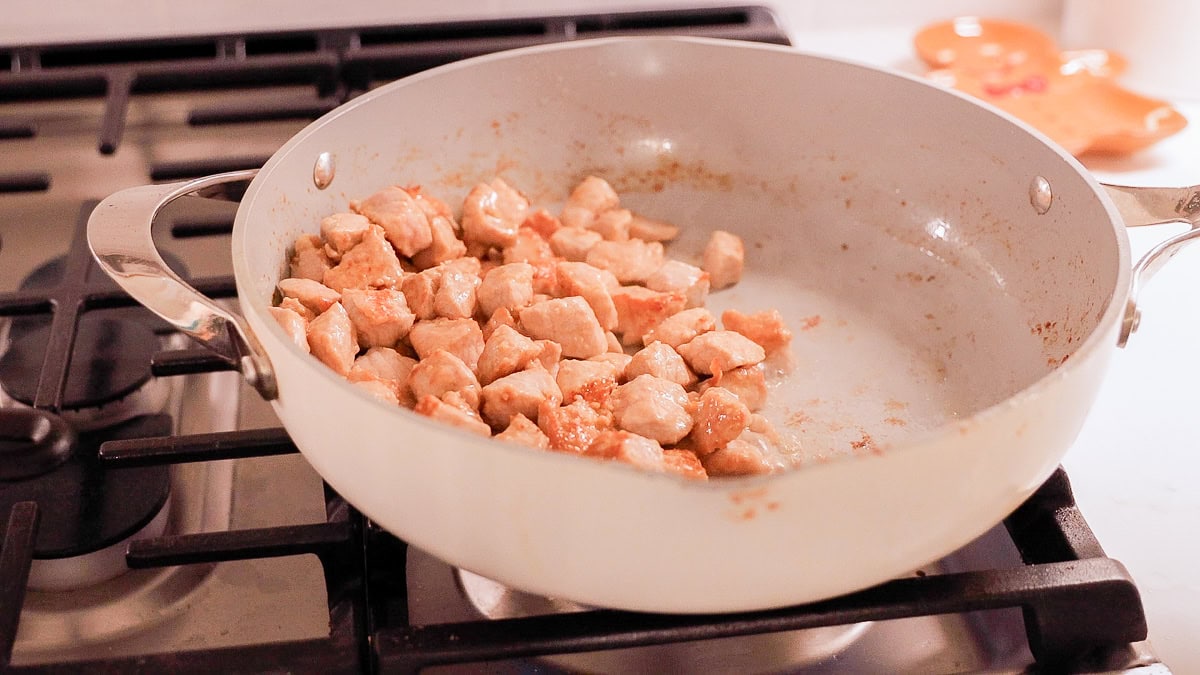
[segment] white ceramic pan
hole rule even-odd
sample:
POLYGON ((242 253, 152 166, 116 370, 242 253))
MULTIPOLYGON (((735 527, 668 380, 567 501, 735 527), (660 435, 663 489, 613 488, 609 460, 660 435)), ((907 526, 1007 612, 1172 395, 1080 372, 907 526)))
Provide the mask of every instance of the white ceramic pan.
POLYGON ((772 607, 826 598, 900 576, 963 545, 1005 517, 1051 474, 1081 426, 1113 350, 1136 323, 1131 288, 1200 229, 1169 240, 1132 271, 1124 226, 1193 218, 1200 204, 1197 189, 1114 192, 1122 208, 1077 162, 1025 126, 972 100, 910 77, 776 47, 708 40, 636 38, 579 42, 492 55, 435 69, 380 88, 333 111, 294 136, 254 177, 237 212, 232 247, 242 318, 225 314, 168 273, 151 245, 148 223, 161 205, 180 195, 250 176, 244 173, 123 191, 98 206, 89 223, 90 244, 102 266, 135 298, 230 358, 269 400, 308 461, 345 498, 390 532, 456 565, 524 590, 599 606, 669 612, 718 612, 772 607), (267 312, 296 235, 317 231, 319 219, 389 184, 416 184, 454 204, 475 184, 498 173, 539 203, 562 198, 579 179, 593 173, 612 181, 630 208, 685 228, 669 253, 685 259, 697 254, 712 228, 732 229, 747 241, 746 277, 738 286, 710 297, 711 307, 779 308, 795 332, 796 370, 772 392, 775 421, 804 443, 802 467, 767 477, 695 482, 571 456, 487 441, 377 401, 294 347, 267 312))

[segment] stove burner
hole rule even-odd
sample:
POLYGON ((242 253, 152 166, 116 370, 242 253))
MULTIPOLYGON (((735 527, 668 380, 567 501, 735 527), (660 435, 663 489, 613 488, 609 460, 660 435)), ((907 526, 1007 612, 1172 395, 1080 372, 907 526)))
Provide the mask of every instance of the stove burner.
POLYGON ((28 409, 10 409, 0 416, 0 481, 12 481, 36 476, 47 472, 66 461, 76 440, 75 431, 60 417, 47 412, 28 409))

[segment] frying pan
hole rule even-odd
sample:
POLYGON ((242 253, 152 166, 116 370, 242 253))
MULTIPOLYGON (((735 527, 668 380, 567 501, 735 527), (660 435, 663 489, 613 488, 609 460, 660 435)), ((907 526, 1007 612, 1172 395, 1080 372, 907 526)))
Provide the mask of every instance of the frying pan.
POLYGON ((317 120, 284 145, 260 170, 122 191, 100 204, 89 220, 89 242, 101 266, 135 298, 230 360, 269 401, 304 456, 332 487, 383 528, 453 564, 523 590, 597 606, 665 612, 724 612, 774 607, 831 597, 908 573, 969 542, 1007 515, 1050 475, 1079 431, 1114 348, 1137 326, 1136 290, 1164 260, 1200 233, 1197 228, 1164 242, 1132 269, 1124 226, 1195 218, 1200 190, 1106 188, 1037 132, 985 105, 911 77, 771 46, 688 38, 625 38, 568 43, 496 54, 437 68, 373 90, 317 120), (683 227, 669 254, 694 260, 713 228, 732 230, 747 242, 746 275, 739 285, 709 297, 713 310, 777 308, 793 329, 794 370, 772 386, 769 416, 788 439, 798 468, 774 475, 702 482, 487 440, 381 403, 296 348, 267 313, 296 236, 317 231, 320 219, 389 184, 415 185, 454 204, 477 182, 499 174, 539 203, 559 202, 577 181, 590 174, 606 177, 633 211, 683 227), (169 272, 150 243, 152 215, 173 198, 252 177, 235 217, 232 252, 242 316, 226 313, 169 272))

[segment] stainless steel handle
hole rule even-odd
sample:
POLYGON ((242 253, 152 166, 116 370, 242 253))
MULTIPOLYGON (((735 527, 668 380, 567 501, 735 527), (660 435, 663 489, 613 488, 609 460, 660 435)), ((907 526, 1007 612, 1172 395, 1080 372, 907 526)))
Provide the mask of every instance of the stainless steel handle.
POLYGON ((90 215, 87 231, 89 246, 101 268, 136 300, 175 327, 228 361, 267 401, 276 398, 278 393, 273 369, 265 353, 241 317, 222 308, 193 288, 169 269, 157 250, 151 234, 152 223, 162 208, 179 197, 228 183, 250 180, 258 170, 247 170, 224 173, 184 182, 136 187, 117 192, 100 203, 90 215))
POLYGON ((1200 239, 1200 186, 1177 188, 1137 187, 1109 185, 1104 186, 1121 214, 1126 227, 1135 227, 1173 222, 1191 223, 1191 229, 1162 242, 1145 254, 1133 267, 1131 285, 1117 346, 1124 347, 1130 336, 1140 326, 1141 314, 1137 302, 1142 289, 1158 271, 1186 245, 1200 239))

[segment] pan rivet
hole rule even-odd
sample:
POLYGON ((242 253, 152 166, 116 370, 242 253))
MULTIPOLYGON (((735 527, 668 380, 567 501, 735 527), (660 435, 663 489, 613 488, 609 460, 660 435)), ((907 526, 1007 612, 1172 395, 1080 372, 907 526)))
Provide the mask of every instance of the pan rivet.
POLYGON ((332 154, 328 152, 322 152, 318 156, 314 165, 313 172, 313 181, 317 188, 322 190, 328 187, 333 181, 335 173, 335 169, 334 160, 332 154))
POLYGON ((1029 189, 1029 195, 1031 204, 1039 215, 1046 214, 1049 210, 1053 201, 1053 194, 1049 182, 1043 176, 1037 175, 1031 182, 1029 189))

